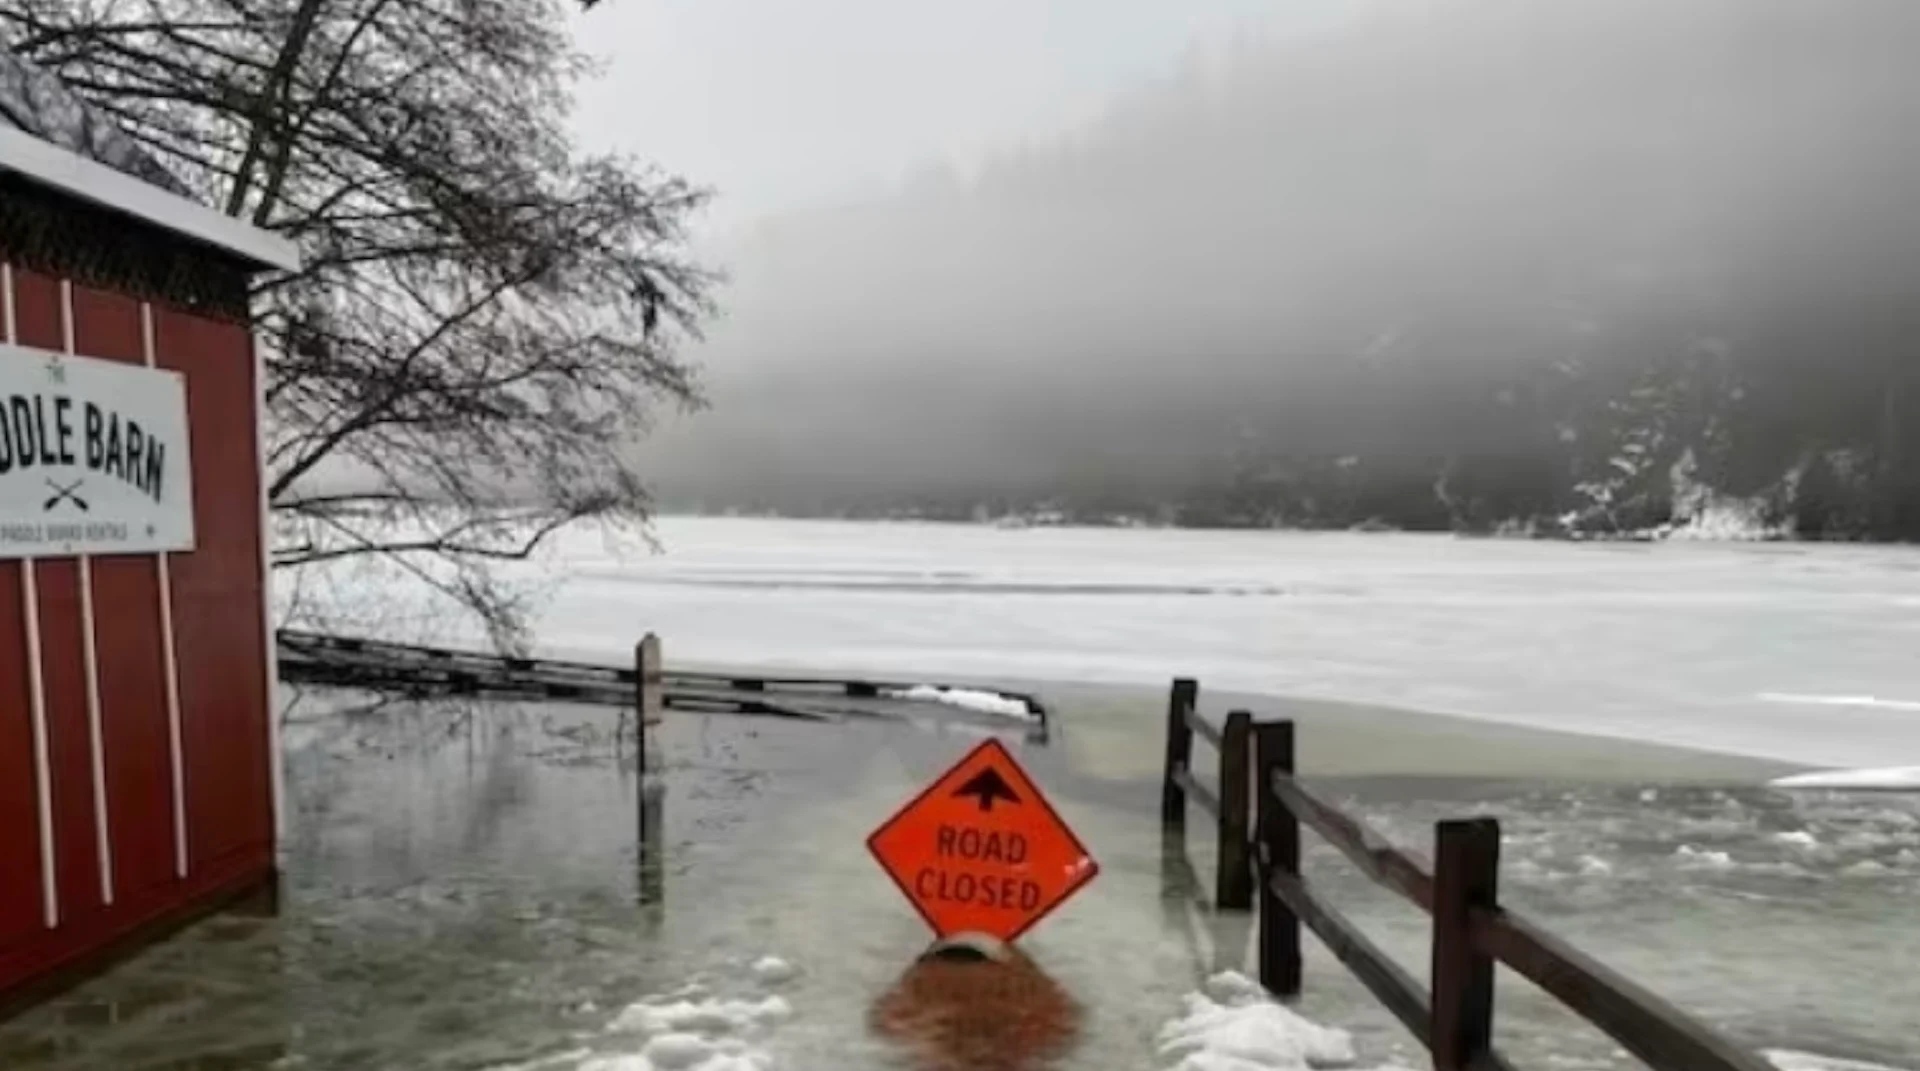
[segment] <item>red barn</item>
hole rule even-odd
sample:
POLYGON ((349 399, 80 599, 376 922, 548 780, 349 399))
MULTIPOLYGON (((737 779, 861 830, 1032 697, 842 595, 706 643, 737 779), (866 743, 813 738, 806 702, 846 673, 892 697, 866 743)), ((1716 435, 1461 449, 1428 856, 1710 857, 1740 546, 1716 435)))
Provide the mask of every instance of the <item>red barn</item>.
POLYGON ((290 245, 184 197, 177 182, 51 79, 0 48, 0 1007, 9 1006, 170 925, 273 882, 278 795, 260 450, 261 374, 247 315, 251 275, 298 266, 290 245))

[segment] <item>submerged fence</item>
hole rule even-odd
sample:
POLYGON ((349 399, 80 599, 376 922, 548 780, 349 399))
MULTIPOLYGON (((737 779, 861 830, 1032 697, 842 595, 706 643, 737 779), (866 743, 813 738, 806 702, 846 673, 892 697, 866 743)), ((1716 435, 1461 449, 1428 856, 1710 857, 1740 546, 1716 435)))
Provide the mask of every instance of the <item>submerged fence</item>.
MULTIPOLYGON (((624 707, 633 701, 640 670, 592 662, 526 657, 279 628, 276 633, 279 672, 284 681, 381 689, 420 697, 445 695, 557 700, 624 707)), ((826 721, 873 710, 877 702, 916 696, 923 688, 941 693, 982 690, 975 686, 865 678, 701 672, 660 668, 656 671, 662 688, 660 703, 664 709, 734 713, 826 721)), ((1023 705, 1031 722, 1028 737, 1045 743, 1051 720, 1048 708, 1036 694, 996 688, 985 690, 1000 699, 1023 705)))
POLYGON ((1187 808, 1194 803, 1213 816, 1219 842, 1214 895, 1215 911, 1256 911, 1258 973, 1265 988, 1285 999, 1302 989, 1301 927, 1305 926, 1429 1049, 1437 1071, 1510 1071, 1492 1044, 1496 964, 1506 964, 1657 1071, 1774 1071, 1773 1066, 1714 1032, 1671 1004, 1498 903, 1500 826, 1493 818, 1437 822, 1433 862, 1400 847, 1316 794, 1296 777, 1294 724, 1288 720, 1256 721, 1247 711, 1233 711, 1218 728, 1197 714, 1198 682, 1175 680, 1169 706, 1161 819, 1183 851, 1187 808), (1352 861, 1367 877, 1431 916, 1430 990, 1362 933, 1301 872, 1301 826, 1308 827, 1352 861), (1215 747, 1219 756, 1218 792, 1210 791, 1193 776, 1192 748, 1196 735, 1215 747))

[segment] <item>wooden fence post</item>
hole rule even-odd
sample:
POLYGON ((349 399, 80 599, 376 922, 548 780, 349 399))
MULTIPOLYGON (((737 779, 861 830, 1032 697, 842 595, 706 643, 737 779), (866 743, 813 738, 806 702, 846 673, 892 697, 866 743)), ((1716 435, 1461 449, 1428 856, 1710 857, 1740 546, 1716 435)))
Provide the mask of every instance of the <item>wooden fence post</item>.
POLYGON ((657 634, 647 633, 635 648, 636 822, 636 842, 644 870, 650 852, 659 846, 649 844, 650 837, 657 837, 658 814, 650 815, 647 794, 649 767, 647 740, 649 725, 661 719, 664 704, 661 642, 657 634))
POLYGON ((1250 816, 1250 783, 1252 775, 1250 744, 1252 718, 1248 711, 1236 710, 1229 713, 1224 724, 1219 752, 1219 799, 1217 867, 1215 905, 1218 910, 1249 911, 1252 907, 1253 884, 1251 871, 1250 816))
POLYGON ((1297 877, 1300 871, 1300 833, 1298 817, 1279 800, 1272 787, 1276 772, 1291 776, 1295 771, 1295 724, 1289 720, 1261 724, 1254 727, 1256 820, 1260 846, 1260 865, 1257 869, 1259 977, 1265 989, 1284 999, 1299 995, 1303 981, 1300 920, 1274 892, 1271 876, 1276 873, 1297 877))
POLYGON ((635 707, 636 711, 638 770, 643 777, 648 769, 646 741, 648 725, 661 721, 664 705, 664 688, 661 641, 656 634, 647 633, 635 648, 635 707))
POLYGON ((1498 822, 1489 818, 1438 822, 1434 879, 1431 1021, 1431 1048, 1436 1071, 1465 1071, 1491 1052, 1495 961, 1473 945, 1470 914, 1477 909, 1492 910, 1498 906, 1497 882, 1501 836, 1498 822))
POLYGON ((1164 829, 1184 832, 1186 816, 1186 795, 1175 778, 1175 772, 1188 769, 1192 747, 1192 729, 1187 720, 1187 714, 1196 706, 1198 681, 1188 678, 1178 678, 1173 681, 1168 705, 1165 765, 1163 776, 1162 822, 1164 829))

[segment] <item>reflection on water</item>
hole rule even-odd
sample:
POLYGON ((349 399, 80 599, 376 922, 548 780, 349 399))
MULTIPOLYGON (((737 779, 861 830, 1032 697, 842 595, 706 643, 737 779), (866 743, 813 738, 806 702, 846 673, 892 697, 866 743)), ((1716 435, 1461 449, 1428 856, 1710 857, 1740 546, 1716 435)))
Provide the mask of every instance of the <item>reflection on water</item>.
POLYGON ((1166 829, 1161 834, 1160 894, 1163 910, 1163 928, 1182 937, 1192 959, 1196 983, 1219 972, 1244 970, 1256 919, 1252 912, 1213 910, 1210 884, 1202 882, 1184 830, 1166 829))
POLYGON ((34 1009, 0 1029, 0 1068, 80 1070, 138 1068, 142 1071, 223 1071, 275 1067, 293 1051, 297 1029, 286 1001, 286 950, 274 918, 235 912, 200 923, 178 938, 148 950, 134 961, 51 1004, 34 1009))
POLYGON ((903 1047, 916 1071, 1037 1071, 1065 1053, 1080 1036, 1083 1008, 1030 957, 1018 948, 993 942, 989 947, 944 942, 916 960, 874 1004, 868 1019, 873 1031, 903 1047))
POLYGON ((658 905, 665 902, 666 847, 664 830, 666 793, 664 784, 654 778, 643 783, 639 801, 637 898, 642 905, 658 905))
POLYGON ((241 1069, 383 1067, 397 1059, 414 1068, 473 1067, 541 1049, 577 1030, 591 1004, 644 982, 672 867, 666 784, 655 785, 643 810, 635 793, 631 747, 618 747, 613 713, 489 704, 379 702, 326 694, 294 705, 287 722, 288 837, 281 853, 283 910, 279 918, 217 917, 0 1029, 0 1067, 19 1068, 241 1069))

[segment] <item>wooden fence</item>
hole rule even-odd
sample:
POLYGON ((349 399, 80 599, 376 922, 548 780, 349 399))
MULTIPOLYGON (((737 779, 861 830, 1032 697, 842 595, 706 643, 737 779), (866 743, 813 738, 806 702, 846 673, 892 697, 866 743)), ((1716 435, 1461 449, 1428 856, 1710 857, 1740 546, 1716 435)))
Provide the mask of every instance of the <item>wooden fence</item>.
POLYGON ((1214 907, 1221 911, 1256 909, 1258 975, 1265 988, 1285 999, 1299 994, 1302 984, 1301 928, 1303 924, 1430 1050, 1436 1071, 1508 1071, 1510 1065, 1493 1049, 1494 968, 1501 963, 1528 979, 1656 1071, 1775 1071, 1771 1064, 1720 1036, 1667 1002, 1498 903, 1500 832, 1496 819, 1478 818, 1437 822, 1433 863, 1397 846, 1315 793, 1296 777, 1295 724, 1286 720, 1257 721, 1246 711, 1233 711, 1218 728, 1197 714, 1197 681, 1175 680, 1169 701, 1162 817, 1169 833, 1182 839, 1190 801, 1215 816, 1219 845, 1214 907), (1346 856, 1368 877, 1433 918, 1429 989, 1364 935, 1301 872, 1301 826, 1309 828, 1346 856), (1216 746, 1220 759, 1217 795, 1192 776, 1192 744, 1196 735, 1216 746))
MULTIPOLYGON (((282 679, 398 690, 414 694, 490 695, 546 698, 625 705, 639 671, 590 662, 525 657, 282 628, 275 633, 282 679)), ((1044 738, 1051 715, 1038 694, 949 683, 794 675, 772 676, 660 669, 662 702, 667 709, 728 711, 832 721, 832 715, 813 705, 833 697, 871 701, 925 686, 944 691, 984 691, 1025 706, 1037 736, 1044 738)))

